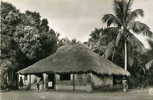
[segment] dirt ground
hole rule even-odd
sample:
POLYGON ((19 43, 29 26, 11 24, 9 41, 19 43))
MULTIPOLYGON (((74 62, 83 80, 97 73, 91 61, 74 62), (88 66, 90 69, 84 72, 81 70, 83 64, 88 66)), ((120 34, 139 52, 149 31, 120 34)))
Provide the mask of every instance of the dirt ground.
POLYGON ((126 93, 120 92, 122 91, 114 92, 90 92, 92 93, 84 92, 80 92, 64 91, 51 91, 45 92, 29 91, 17 91, 1 92, 0 95, 0 100, 153 100, 153 95, 149 94, 148 90, 133 90, 126 93))

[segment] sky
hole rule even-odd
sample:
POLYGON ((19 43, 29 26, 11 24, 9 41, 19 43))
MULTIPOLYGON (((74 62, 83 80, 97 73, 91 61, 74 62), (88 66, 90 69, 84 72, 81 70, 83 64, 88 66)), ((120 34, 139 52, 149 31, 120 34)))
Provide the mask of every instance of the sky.
MULTIPOLYGON (((78 40, 83 42, 88 40, 89 36, 89 35, 94 28, 97 27, 97 28, 102 27, 104 26, 102 22, 101 21, 102 16, 108 13, 112 13, 113 12, 112 9, 113 0, 3 0, 1 1, 6 1, 16 6, 16 8, 20 10, 21 12, 25 12, 25 10, 35 11, 39 12, 42 18, 47 18, 49 22, 49 26, 57 32, 60 33, 61 37, 66 37, 70 39, 76 38, 78 40)), ((135 0, 133 6, 134 10, 136 8, 140 8, 144 10, 145 14, 144 12, 145 15, 143 19, 142 18, 138 19, 140 20, 148 25, 152 30, 153 28, 153 20, 152 16, 153 16, 152 10, 153 4, 153 0, 135 0)), ((139 39, 144 43, 147 48, 149 48, 149 46, 148 44, 143 37, 144 36, 138 36, 139 39)))

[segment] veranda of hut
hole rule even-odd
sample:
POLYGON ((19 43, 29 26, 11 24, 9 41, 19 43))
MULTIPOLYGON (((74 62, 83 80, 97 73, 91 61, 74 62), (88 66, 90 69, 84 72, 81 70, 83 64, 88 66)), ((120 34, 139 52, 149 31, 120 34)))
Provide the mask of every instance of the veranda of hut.
POLYGON ((67 45, 62 47, 58 49, 56 53, 46 58, 41 60, 34 64, 26 68, 19 71, 18 73, 23 75, 25 76, 29 75, 29 79, 26 79, 29 81, 28 85, 30 82, 30 87, 35 84, 38 80, 42 85, 42 89, 68 90, 82 90, 91 91, 94 89, 98 89, 111 88, 115 86, 116 85, 121 84, 122 77, 126 77, 130 75, 130 73, 126 71, 122 68, 118 66, 110 61, 101 57, 93 52, 87 47, 83 45, 79 44, 74 44, 76 45, 67 45), (37 77, 35 80, 32 80, 31 75, 37 77))

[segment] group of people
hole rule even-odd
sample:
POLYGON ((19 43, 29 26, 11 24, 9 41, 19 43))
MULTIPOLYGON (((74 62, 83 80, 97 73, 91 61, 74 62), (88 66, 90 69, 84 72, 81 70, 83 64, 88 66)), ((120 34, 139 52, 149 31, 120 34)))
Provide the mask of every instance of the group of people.
MULTIPOLYGON (((24 78, 20 77, 19 82, 19 89, 23 89, 24 83, 23 84, 23 79, 24 78)), ((36 85, 38 92, 40 91, 40 81, 42 80, 37 80, 36 85)))

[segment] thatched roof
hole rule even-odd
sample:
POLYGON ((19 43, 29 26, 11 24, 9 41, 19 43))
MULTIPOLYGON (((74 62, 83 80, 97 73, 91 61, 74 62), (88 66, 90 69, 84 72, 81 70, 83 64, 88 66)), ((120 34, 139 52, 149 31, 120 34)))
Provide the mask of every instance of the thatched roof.
POLYGON ((40 73, 44 72, 49 73, 53 72, 57 73, 68 72, 95 72, 99 74, 116 75, 126 75, 126 76, 130 75, 129 72, 124 71, 122 68, 114 64, 110 61, 101 57, 95 53, 91 51, 88 47, 83 46, 85 45, 78 44, 74 44, 76 45, 69 45, 63 46, 57 50, 57 52, 50 56, 46 58, 41 60, 34 64, 24 69, 19 71, 18 73, 25 74, 40 73))

